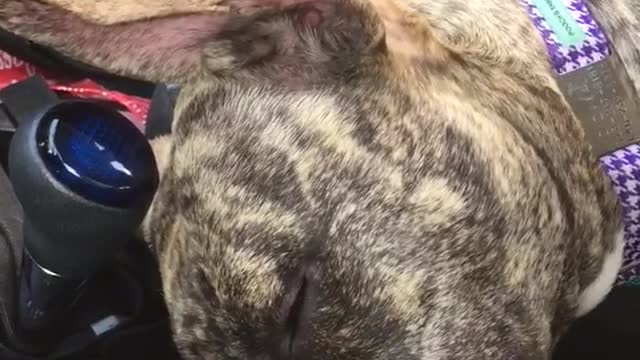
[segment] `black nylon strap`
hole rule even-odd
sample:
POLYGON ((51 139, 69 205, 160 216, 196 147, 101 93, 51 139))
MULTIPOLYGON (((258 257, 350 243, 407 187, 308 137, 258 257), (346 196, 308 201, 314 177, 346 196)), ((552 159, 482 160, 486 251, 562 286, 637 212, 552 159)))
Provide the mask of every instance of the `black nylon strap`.
POLYGON ((173 121, 173 117, 175 104, 180 91, 180 88, 176 86, 163 84, 159 84, 156 88, 152 97, 147 119, 145 130, 145 134, 148 139, 152 139, 161 136, 170 134, 173 121))

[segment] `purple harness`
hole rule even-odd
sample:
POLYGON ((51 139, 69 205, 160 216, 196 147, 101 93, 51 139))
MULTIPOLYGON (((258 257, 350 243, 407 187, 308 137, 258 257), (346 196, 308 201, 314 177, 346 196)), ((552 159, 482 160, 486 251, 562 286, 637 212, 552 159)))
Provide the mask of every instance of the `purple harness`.
MULTIPOLYGON (((544 39, 551 63, 558 76, 561 77, 606 59, 612 55, 613 51, 604 33, 590 12, 583 0, 520 0, 532 21, 544 39)), ((623 206, 625 239, 624 260, 623 267, 618 276, 618 285, 629 284, 640 285, 640 143, 633 143, 617 150, 608 152, 599 158, 605 172, 613 181, 615 189, 623 206)))

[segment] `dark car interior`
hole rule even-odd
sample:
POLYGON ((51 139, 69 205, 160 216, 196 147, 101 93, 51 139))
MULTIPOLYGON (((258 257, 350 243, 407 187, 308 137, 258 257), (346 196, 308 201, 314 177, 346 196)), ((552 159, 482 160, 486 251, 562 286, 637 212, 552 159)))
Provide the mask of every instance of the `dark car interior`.
MULTIPOLYGON (((47 334, 26 334, 16 329, 13 312, 16 305, 16 275, 21 269, 22 232, 19 225, 23 216, 9 181, 7 161, 9 145, 17 124, 0 112, 0 158, 2 166, 0 173, 0 302, 0 360, 25 359, 110 359, 114 360, 135 359, 180 359, 172 341, 167 312, 162 295, 160 279, 152 253, 145 243, 132 234, 125 247, 108 267, 91 278, 71 306, 67 317, 57 324, 55 331, 47 334)), ((608 298, 593 312, 576 322, 557 346, 554 360, 589 359, 640 359, 640 285, 615 288, 608 298)), ((145 131, 147 139, 169 132, 173 106, 179 89, 163 84, 152 84, 106 74, 96 69, 72 61, 54 52, 0 30, 0 48, 39 67, 53 70, 71 78, 89 78, 110 89, 152 100, 145 131)))

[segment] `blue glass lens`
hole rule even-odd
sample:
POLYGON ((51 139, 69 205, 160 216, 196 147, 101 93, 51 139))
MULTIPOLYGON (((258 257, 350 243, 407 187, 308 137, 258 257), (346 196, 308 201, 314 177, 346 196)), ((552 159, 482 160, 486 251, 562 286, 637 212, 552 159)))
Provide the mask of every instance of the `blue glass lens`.
POLYGON ((53 108, 42 118, 36 133, 38 148, 45 165, 57 180, 72 191, 88 200, 112 207, 126 207, 145 206, 141 203, 149 201, 156 189, 158 181, 157 165, 149 143, 140 130, 125 117, 113 109, 92 102, 70 102, 59 104, 53 108))

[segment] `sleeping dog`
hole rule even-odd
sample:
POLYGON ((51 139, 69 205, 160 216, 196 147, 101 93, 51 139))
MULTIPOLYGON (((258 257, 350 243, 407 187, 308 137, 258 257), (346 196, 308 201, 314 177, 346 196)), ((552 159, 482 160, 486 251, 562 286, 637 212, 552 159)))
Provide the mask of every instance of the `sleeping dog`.
MULTIPOLYGON (((622 209, 611 182, 603 172, 585 128, 558 81, 545 41, 523 2, 506 0, 225 0, 216 11, 185 12, 104 25, 42 0, 5 0, 0 9, 0 27, 86 63, 123 76, 181 85, 171 135, 153 141, 161 175, 159 188, 142 230, 158 258, 175 341, 185 359, 333 359, 512 360, 549 359, 557 341, 572 321, 593 309, 611 289, 622 263, 623 239, 622 209)), ((615 47, 634 87, 640 85, 640 2, 633 0, 591 1, 585 3, 615 47)), ((141 0, 130 11, 145 7, 141 0)))

